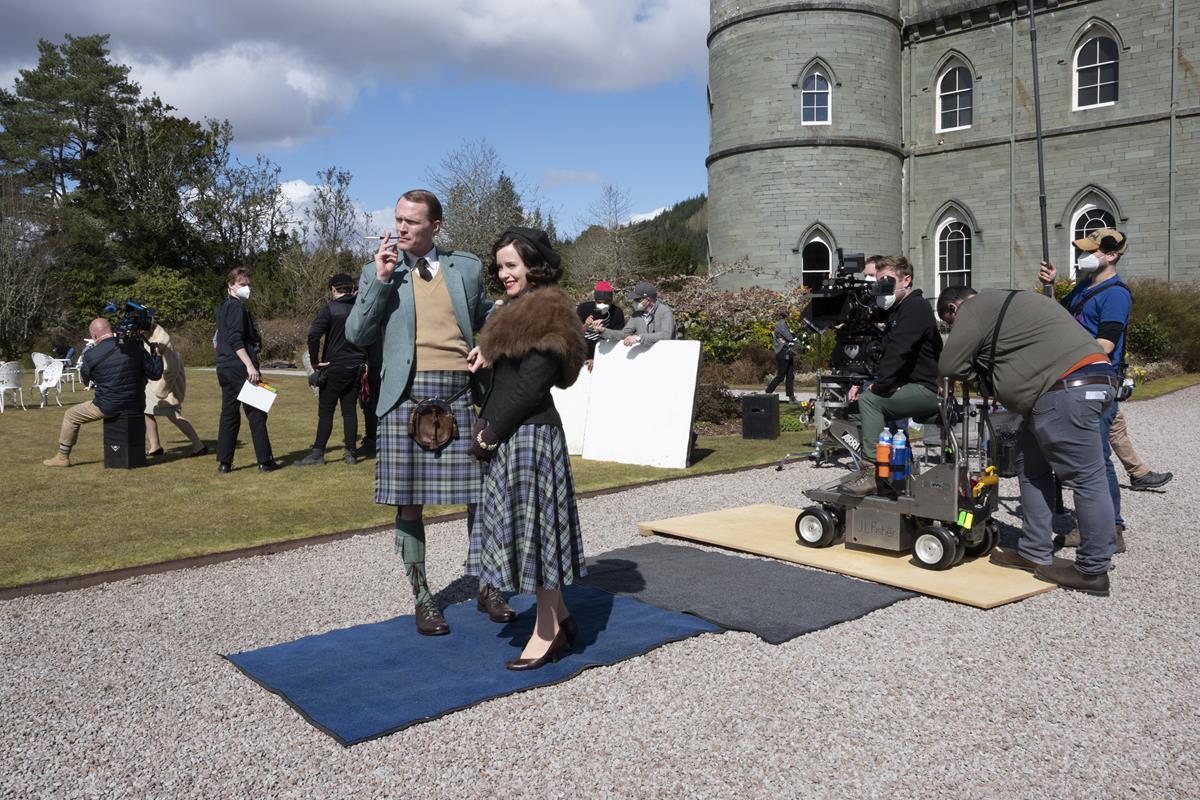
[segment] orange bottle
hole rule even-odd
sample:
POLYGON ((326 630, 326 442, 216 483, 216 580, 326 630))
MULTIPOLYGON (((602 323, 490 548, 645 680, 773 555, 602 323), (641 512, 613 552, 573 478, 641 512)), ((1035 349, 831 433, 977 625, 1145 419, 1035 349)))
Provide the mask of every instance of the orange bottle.
POLYGON ((892 436, 890 430, 886 428, 881 432, 875 453, 876 473, 877 478, 887 481, 890 480, 890 462, 892 443, 892 436))

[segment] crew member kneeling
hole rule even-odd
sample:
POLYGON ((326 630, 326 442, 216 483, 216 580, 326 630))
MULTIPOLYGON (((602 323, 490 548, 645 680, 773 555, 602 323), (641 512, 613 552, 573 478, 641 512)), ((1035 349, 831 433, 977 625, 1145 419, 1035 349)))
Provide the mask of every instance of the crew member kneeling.
POLYGON ((1048 297, 1028 291, 985 290, 979 294, 969 287, 957 286, 943 290, 938 299, 938 315, 953 327, 939 362, 940 375, 950 378, 981 377, 992 385, 995 398, 1024 418, 1018 433, 1018 459, 1023 529, 1016 551, 993 551, 991 563, 1032 572, 1040 579, 1067 588, 1103 596, 1110 594, 1108 572, 1116 546, 1114 511, 1105 470, 1100 431, 1101 419, 1113 403, 1118 383, 1112 364, 1099 344, 1068 312, 1048 297), (1074 563, 1054 563, 1051 526, 1055 478, 1074 491, 1081 538, 1074 563))
POLYGON ((893 286, 890 293, 878 296, 877 302, 883 313, 885 329, 878 377, 868 389, 862 391, 856 386, 849 391, 849 400, 858 400, 861 419, 863 463, 860 471, 852 474, 842 486, 843 492, 860 497, 875 493, 875 462, 870 458, 873 448, 888 420, 927 416, 938 410, 938 360, 942 347, 933 310, 919 289, 912 289, 912 266, 905 257, 891 256, 878 260, 876 278, 882 292, 889 283, 893 286))

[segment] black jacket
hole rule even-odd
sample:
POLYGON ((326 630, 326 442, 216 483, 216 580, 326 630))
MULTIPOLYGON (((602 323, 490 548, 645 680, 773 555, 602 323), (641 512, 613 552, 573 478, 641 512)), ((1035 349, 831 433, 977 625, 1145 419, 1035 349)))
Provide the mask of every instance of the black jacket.
POLYGON ((575 382, 583 365, 586 349, 580 324, 574 308, 566 294, 555 287, 541 287, 533 290, 515 300, 508 301, 491 315, 481 334, 480 349, 492 365, 491 385, 478 416, 485 421, 498 441, 505 441, 523 424, 562 425, 550 392, 554 384, 565 389, 575 382))
POLYGON ((307 339, 310 359, 314 369, 318 363, 327 362, 333 367, 359 367, 367 361, 366 349, 347 341, 345 335, 345 324, 355 302, 354 295, 347 294, 322 306, 308 330, 307 339), (324 339, 324 349, 322 354, 320 348, 322 336, 324 339))
MULTIPOLYGON (((614 304, 610 303, 606 312, 607 317, 603 319, 605 329, 622 330, 625 325, 625 317, 621 308, 614 304)), ((597 318, 595 301, 587 301, 576 306, 577 315, 582 323, 590 316, 597 318)), ((587 328, 584 333, 588 349, 587 357, 590 359, 594 357, 594 351, 601 337, 598 331, 587 328)))
POLYGON ((883 352, 878 375, 870 390, 881 396, 889 396, 903 384, 917 383, 937 391, 938 360, 942 350, 942 341, 931 304, 924 298, 921 290, 917 289, 885 315, 885 330, 882 342, 883 352))
POLYGON ((250 313, 243 302, 230 296, 220 308, 218 314, 217 365, 242 365, 236 353, 238 349, 245 348, 252 362, 257 366, 259 362, 259 353, 261 349, 261 337, 250 313))
POLYGON ((124 411, 141 412, 145 407, 145 387, 147 380, 156 380, 162 376, 163 364, 161 356, 151 356, 140 340, 130 339, 123 348, 118 345, 117 339, 113 337, 102 341, 83 355, 80 374, 84 383, 93 382, 96 387, 94 403, 105 416, 113 416, 124 411))

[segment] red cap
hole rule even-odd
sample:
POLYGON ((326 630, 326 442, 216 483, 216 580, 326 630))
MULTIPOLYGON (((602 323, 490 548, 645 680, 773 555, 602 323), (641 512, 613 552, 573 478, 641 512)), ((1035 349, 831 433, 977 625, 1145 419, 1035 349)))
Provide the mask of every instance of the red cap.
POLYGON ((595 284, 594 291, 605 292, 612 292, 614 291, 613 287, 610 282, 602 280, 595 284))

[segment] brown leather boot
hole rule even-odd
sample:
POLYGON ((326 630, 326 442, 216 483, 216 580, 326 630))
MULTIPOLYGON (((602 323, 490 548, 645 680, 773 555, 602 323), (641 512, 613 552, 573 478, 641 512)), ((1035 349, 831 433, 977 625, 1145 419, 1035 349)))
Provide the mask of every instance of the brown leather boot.
POLYGON ((419 634, 427 636, 447 635, 450 630, 443 616, 434 602, 430 600, 416 605, 415 616, 416 628, 419 634))
POLYGON ((500 591, 494 587, 486 585, 481 585, 477 598, 477 610, 488 614, 491 621, 498 623, 506 623, 516 619, 516 614, 507 603, 500 591))
MULTIPOLYGON (((1067 534, 1054 537, 1054 545, 1057 547, 1064 547, 1077 548, 1081 542, 1079 527, 1075 527, 1067 534)), ((1115 552, 1119 554, 1126 552, 1126 546, 1124 538, 1125 526, 1117 523, 1116 528, 1116 548, 1115 552)))

